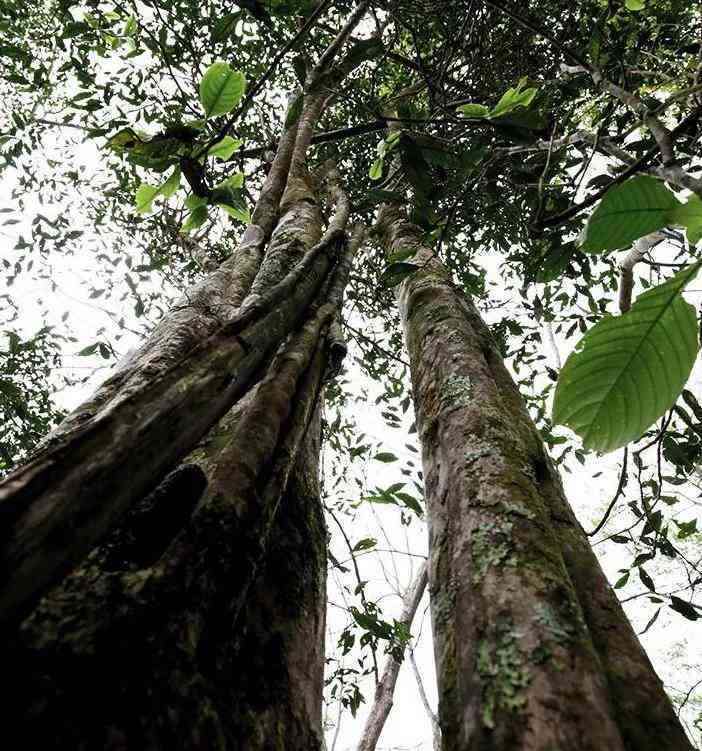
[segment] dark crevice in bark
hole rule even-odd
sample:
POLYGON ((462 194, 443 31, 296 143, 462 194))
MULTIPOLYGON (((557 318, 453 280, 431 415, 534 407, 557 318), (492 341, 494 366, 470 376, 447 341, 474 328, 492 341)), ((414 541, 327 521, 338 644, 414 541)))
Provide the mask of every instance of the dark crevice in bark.
POLYGON ((207 476, 197 464, 184 464, 172 472, 144 499, 131 508, 117 526, 109 533, 101 547, 105 550, 102 566, 105 571, 125 571, 146 568, 158 560, 178 533, 188 522, 207 485, 207 476))

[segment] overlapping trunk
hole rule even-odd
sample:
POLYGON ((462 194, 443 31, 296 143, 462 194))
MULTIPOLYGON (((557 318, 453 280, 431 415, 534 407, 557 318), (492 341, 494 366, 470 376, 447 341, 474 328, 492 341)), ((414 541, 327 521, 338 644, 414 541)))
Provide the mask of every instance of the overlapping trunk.
POLYGON ((0 489, 0 517, 5 531, 0 550, 0 624, 27 614, 39 596, 84 556, 117 519, 160 481, 262 376, 275 351, 304 320, 331 281, 330 275, 342 255, 343 231, 348 215, 348 203, 338 199, 336 212, 317 246, 310 247, 309 238, 319 238, 319 207, 308 203, 311 184, 306 165, 306 155, 315 124, 339 81, 365 58, 353 48, 335 67, 330 64, 364 13, 367 3, 361 3, 308 76, 300 120, 282 135, 280 147, 249 228, 234 256, 185 297, 186 303, 172 312, 138 353, 57 431, 33 460, 10 475, 0 489))
MULTIPOLYGON (((234 256, 186 296, 139 352, 22 467, 3 485, 0 511, 5 525, 1 608, 4 642, 3 663, 13 689, 7 732, 32 747, 67 749, 319 749, 321 745, 321 697, 324 657, 326 537, 318 489, 319 404, 325 373, 336 370, 344 348, 329 331, 334 323, 361 233, 346 234, 349 206, 332 169, 323 170, 324 186, 307 172, 306 155, 313 129, 330 94, 318 80, 330 70, 315 70, 308 81, 301 118, 284 135, 250 227, 234 256), (319 195, 326 189, 333 212, 324 227, 319 195)), ((353 26, 349 24, 324 56, 329 63, 353 26)), ((341 63, 339 76, 359 62, 341 63)))
POLYGON ((399 298, 410 361, 418 428, 422 446, 430 532, 430 586, 443 746, 446 751, 539 749, 600 750, 691 749, 665 692, 606 579, 564 495, 557 474, 485 324, 470 301, 454 287, 446 270, 421 243, 421 231, 409 223, 400 208, 385 206, 379 220, 388 253, 416 248, 414 259, 421 267, 402 284, 399 298))

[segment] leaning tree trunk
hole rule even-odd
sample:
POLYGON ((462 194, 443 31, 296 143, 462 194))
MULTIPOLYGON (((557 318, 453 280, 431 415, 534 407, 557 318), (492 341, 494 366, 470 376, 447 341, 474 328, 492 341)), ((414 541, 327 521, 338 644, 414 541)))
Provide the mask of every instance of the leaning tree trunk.
POLYGON ((368 5, 362 1, 306 79, 302 113, 294 128, 283 134, 280 149, 249 228, 231 263, 227 262, 194 291, 184 308, 177 307, 147 343, 92 399, 76 411, 31 461, 11 474, 0 487, 0 522, 5 530, 0 546, 0 625, 26 615, 40 596, 86 554, 119 517, 154 487, 260 379, 276 350, 303 322, 329 286, 333 270, 342 262, 343 230, 348 214, 348 202, 339 201, 326 231, 317 244, 308 248, 306 224, 277 222, 281 194, 286 215, 302 214, 309 183, 305 159, 315 124, 343 78, 378 48, 369 51, 358 41, 333 68, 332 63, 368 5))
POLYGON ((328 66, 364 10, 360 7, 308 77, 300 120, 283 137, 268 183, 235 262, 219 269, 188 299, 217 304, 216 317, 193 306, 174 312, 145 347, 0 490, 4 528, 0 621, 3 625, 4 666, 13 690, 6 731, 29 747, 72 749, 320 749, 326 537, 318 498, 319 398, 327 370, 336 370, 343 347, 331 333, 361 234, 346 238, 349 205, 332 168, 322 170, 333 211, 323 231, 319 181, 308 174, 305 155, 315 124, 338 79, 361 61, 353 49, 335 71, 328 66), (60 583, 35 604, 57 579, 60 583))
POLYGON ((399 298, 411 368, 418 429, 422 445, 430 534, 430 586, 443 746, 446 751, 539 749, 598 750, 692 749, 660 682, 606 579, 562 491, 560 481, 520 395, 475 307, 455 288, 446 269, 421 242, 421 231, 409 223, 400 208, 385 206, 380 217, 387 253, 414 248, 420 268, 401 285, 399 298))

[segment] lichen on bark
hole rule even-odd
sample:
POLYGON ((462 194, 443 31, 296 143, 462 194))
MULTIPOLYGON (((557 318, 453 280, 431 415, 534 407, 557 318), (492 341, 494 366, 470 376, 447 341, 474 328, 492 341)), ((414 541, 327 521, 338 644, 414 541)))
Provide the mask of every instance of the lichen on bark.
POLYGON ((447 271, 422 242, 422 231, 409 222, 399 205, 384 205, 377 222, 387 254, 411 248, 418 268, 399 285, 398 296, 409 358, 418 431, 421 443, 430 536, 430 583, 443 745, 449 751, 477 748, 496 751, 562 749, 628 751, 658 747, 689 751, 690 746, 656 674, 649 665, 563 494, 557 474, 487 328, 473 304, 454 285, 447 271))

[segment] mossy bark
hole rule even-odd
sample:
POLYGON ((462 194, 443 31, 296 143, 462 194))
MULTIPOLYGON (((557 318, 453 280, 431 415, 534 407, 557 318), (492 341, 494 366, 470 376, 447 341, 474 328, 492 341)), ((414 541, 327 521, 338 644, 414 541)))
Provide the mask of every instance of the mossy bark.
POLYGON ((445 268, 421 242, 421 233, 396 206, 382 209, 379 223, 388 253, 414 248, 419 269, 401 284, 399 298, 410 361, 418 428, 422 446, 430 532, 430 587, 440 701, 442 747, 447 751, 508 750, 571 751, 671 749, 691 749, 669 700, 607 582, 564 495, 557 474, 484 322, 471 302, 455 288, 445 268))
MULTIPOLYGON (((171 582, 154 601, 130 595, 129 586, 150 574, 140 550, 157 551, 149 532, 170 521, 173 507, 190 508, 205 488, 205 474, 189 464, 158 496, 147 501, 154 527, 144 525, 139 509, 59 588, 49 595, 8 644, 3 658, 4 674, 13 689, 5 704, 6 737, 21 740, 22 748, 134 751, 188 749, 247 751, 321 750, 321 711, 326 595, 326 534, 318 487, 319 420, 314 416, 268 535, 267 550, 236 621, 232 621, 228 603, 238 587, 237 567, 250 568, 254 547, 244 532, 231 544, 237 555, 219 572, 217 597, 193 602, 179 582, 171 582), (226 589, 227 572, 232 585, 226 589)), ((222 540, 211 540, 212 550, 199 546, 196 555, 208 561, 222 553, 222 540)))

